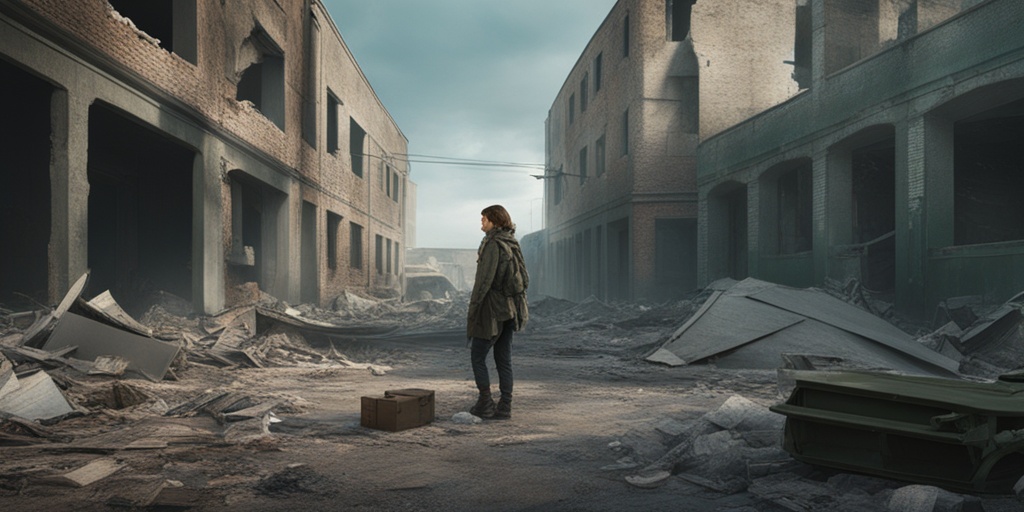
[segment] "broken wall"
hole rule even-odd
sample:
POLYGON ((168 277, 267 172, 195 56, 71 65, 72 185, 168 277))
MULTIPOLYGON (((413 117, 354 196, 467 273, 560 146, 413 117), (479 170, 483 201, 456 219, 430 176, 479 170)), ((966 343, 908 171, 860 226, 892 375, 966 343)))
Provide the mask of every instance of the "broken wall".
MULTIPOLYGON (((408 168, 400 163, 375 168, 382 155, 405 154, 407 142, 360 71, 322 6, 297 0, 232 2, 158 1, 142 5, 120 2, 125 14, 101 0, 63 4, 37 0, 0 4, 0 57, 52 84, 53 97, 44 108, 39 98, 28 126, 40 128, 50 121, 49 167, 52 222, 39 211, 31 215, 50 230, 30 239, 16 258, 37 260, 43 237, 48 235, 47 294, 54 301, 94 261, 101 267, 96 279, 123 289, 142 289, 141 280, 192 297, 197 308, 214 312, 224 306, 227 289, 244 280, 230 263, 238 250, 232 243, 232 197, 228 171, 238 170, 282 195, 274 251, 277 259, 270 278, 265 267, 259 271, 267 288, 282 299, 324 301, 348 287, 366 288, 377 284, 365 266, 335 275, 327 272, 326 249, 327 211, 339 212, 349 225, 366 226, 365 238, 380 234, 393 241, 393 256, 404 243, 408 168), (342 96, 344 118, 358 119, 367 132, 365 177, 348 178, 347 158, 325 158, 328 116, 325 111, 327 86, 342 96), (123 203, 99 167, 112 167, 142 188, 167 189, 175 205, 163 204, 148 192, 135 194, 130 210, 171 208, 166 220, 153 212, 135 216, 170 234, 150 237, 142 227, 112 226, 102 218, 122 220, 123 203), (116 162, 116 140, 102 140, 108 130, 89 130, 97 101, 122 114, 142 129, 117 129, 126 141, 149 132, 153 137, 135 140, 137 153, 116 162), (167 156, 164 147, 188 147, 192 157, 167 156), (128 254, 104 245, 114 238, 128 241, 128 254), (134 259, 149 255, 135 265, 108 264, 118 258, 134 259), (155 254, 170 243, 166 262, 155 254), (154 265, 179 271, 151 270, 154 265)), ((17 287, 38 290, 41 271, 25 266, 26 281, 17 287)), ((39 191, 28 196, 42 205, 49 200, 39 191)), ((335 254, 348 255, 349 239, 342 237, 344 247, 335 254)), ((372 261, 373 254, 360 254, 362 261, 372 261)), ((387 282, 399 282, 394 273, 387 282)))

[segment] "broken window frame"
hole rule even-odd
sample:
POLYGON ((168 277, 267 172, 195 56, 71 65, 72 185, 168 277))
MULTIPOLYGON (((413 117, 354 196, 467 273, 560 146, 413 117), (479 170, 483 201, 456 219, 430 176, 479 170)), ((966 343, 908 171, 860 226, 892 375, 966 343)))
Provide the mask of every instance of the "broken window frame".
POLYGON ((351 160, 351 172, 361 178, 364 176, 364 155, 366 143, 366 131, 356 122, 354 118, 350 117, 350 126, 349 149, 351 160))
POLYGON ((338 249, 339 245, 338 238, 340 234, 342 216, 329 210, 326 210, 327 232, 327 265, 330 270, 336 270, 338 267, 338 249))
POLYGON ((327 126, 326 134, 327 140, 327 151, 331 154, 336 154, 340 151, 339 132, 340 127, 339 122, 339 113, 342 102, 329 88, 327 91, 327 114, 326 118, 327 126))
POLYGON ((580 112, 581 114, 586 111, 587 105, 589 100, 588 96, 589 90, 589 73, 584 73, 580 83, 580 112))
POLYGON ((350 245, 349 264, 352 269, 363 269, 363 226, 350 221, 350 245))
POLYGON ((580 151, 579 156, 579 160, 578 164, 580 185, 582 186, 585 182, 588 176, 588 150, 587 146, 583 146, 580 151))
POLYGON ((571 93, 568 102, 568 122, 570 126, 574 123, 575 117, 575 93, 571 93))

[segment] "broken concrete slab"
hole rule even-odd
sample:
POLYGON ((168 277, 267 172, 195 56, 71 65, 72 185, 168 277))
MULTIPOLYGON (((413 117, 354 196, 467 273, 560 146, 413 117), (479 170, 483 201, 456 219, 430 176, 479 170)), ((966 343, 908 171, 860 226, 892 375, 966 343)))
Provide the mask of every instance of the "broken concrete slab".
POLYGON ((13 377, 18 386, 17 388, 0 397, 0 412, 32 420, 40 420, 58 417, 73 412, 74 410, 46 372, 39 371, 32 375, 22 378, 13 377))
POLYGON ((127 369, 155 381, 162 380, 179 350, 177 343, 159 341, 155 339, 141 336, 71 313, 66 313, 42 348, 52 350, 70 346, 77 346, 75 353, 76 358, 92 361, 101 356, 117 355, 129 361, 127 369))

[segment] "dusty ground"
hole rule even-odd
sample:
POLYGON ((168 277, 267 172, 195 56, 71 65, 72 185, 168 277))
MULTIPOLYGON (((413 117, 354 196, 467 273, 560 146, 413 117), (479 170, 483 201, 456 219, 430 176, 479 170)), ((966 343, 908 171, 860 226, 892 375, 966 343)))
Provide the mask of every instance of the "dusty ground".
MULTIPOLYGON (((208 389, 223 388, 281 401, 270 435, 220 425, 206 414, 183 419, 164 417, 141 406, 120 411, 93 407, 94 413, 53 424, 50 432, 66 441, 19 447, 0 447, 0 500, 3 510, 129 510, 164 487, 163 509, 236 510, 748 510, 885 510, 892 492, 906 483, 843 474, 788 461, 777 445, 764 448, 779 469, 777 492, 751 492, 752 473, 748 462, 732 469, 732 484, 700 485, 687 478, 700 468, 674 468, 676 474, 654 489, 639 488, 625 481, 673 447, 679 431, 737 394, 764 408, 781 400, 774 371, 717 369, 709 365, 669 368, 641 361, 641 356, 672 330, 674 325, 623 327, 585 322, 518 334, 514 341, 515 397, 512 420, 462 424, 451 418, 474 403, 475 392, 464 339, 454 335, 371 341, 335 341, 334 348, 351 358, 391 367, 384 375, 322 363, 288 367, 226 369, 192 363, 178 372, 179 381, 130 381, 174 407, 208 389), (360 427, 360 398, 399 388, 428 388, 436 391, 436 421, 426 426, 392 434, 360 427), (101 457, 111 458, 125 466, 113 475, 80 489, 56 485, 46 480, 101 457), (128 443, 174 426, 181 431, 166 448, 126 449, 128 443)), ((113 379, 69 373, 72 398, 102 400, 113 379)), ((1020 503, 1009 497, 967 498, 987 511, 1020 510, 1020 503)), ((721 484, 721 474, 703 475, 721 484)))

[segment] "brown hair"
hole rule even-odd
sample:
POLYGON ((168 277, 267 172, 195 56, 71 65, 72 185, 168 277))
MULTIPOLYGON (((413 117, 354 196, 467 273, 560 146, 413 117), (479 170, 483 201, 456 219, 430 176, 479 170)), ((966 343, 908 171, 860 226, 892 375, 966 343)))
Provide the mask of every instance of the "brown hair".
POLYGON ((492 205, 482 210, 481 214, 497 227, 506 228, 512 228, 513 224, 510 215, 504 207, 500 205, 492 205))

